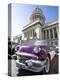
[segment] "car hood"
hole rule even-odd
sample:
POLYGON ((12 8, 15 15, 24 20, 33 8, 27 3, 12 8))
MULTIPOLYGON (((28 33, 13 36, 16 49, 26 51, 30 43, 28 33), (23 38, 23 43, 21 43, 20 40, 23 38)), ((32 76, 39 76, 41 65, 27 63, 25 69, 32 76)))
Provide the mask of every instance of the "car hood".
MULTIPOLYGON (((37 46, 35 45, 23 45, 25 46, 20 46, 20 50, 18 51, 22 52, 26 52, 31 54, 35 54, 33 49, 35 49, 33 48, 37 46)), ((46 46, 40 46, 38 47, 43 48, 47 50, 49 48, 46 46)))
POLYGON ((33 50, 35 46, 33 45, 27 45, 25 46, 26 45, 20 47, 20 52, 26 52, 31 54, 35 54, 33 52, 33 50))
MULTIPOLYGON (((20 49, 17 54, 22 55, 33 57, 34 57, 34 55, 39 57, 40 60, 44 60, 46 57, 47 52, 45 53, 44 51, 40 51, 37 55, 34 51, 34 47, 36 47, 36 45, 22 45, 24 46, 20 46, 20 49)), ((49 48, 46 46, 39 46, 42 50, 42 48, 46 50, 49 48)))

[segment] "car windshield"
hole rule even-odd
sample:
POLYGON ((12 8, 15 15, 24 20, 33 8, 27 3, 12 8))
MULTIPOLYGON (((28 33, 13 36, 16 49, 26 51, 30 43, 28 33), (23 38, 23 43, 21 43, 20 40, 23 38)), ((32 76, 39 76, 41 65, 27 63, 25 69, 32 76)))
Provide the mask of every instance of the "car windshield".
POLYGON ((33 44, 36 45, 48 45, 48 42, 45 40, 40 40, 38 41, 37 41, 33 44))

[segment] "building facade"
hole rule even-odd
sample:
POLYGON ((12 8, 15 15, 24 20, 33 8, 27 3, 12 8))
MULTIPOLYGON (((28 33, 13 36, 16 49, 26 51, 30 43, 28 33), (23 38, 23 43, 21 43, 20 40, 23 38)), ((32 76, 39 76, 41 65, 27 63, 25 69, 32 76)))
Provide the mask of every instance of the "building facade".
POLYGON ((46 19, 44 15, 42 10, 38 7, 36 7, 35 10, 34 9, 30 17, 30 23, 23 27, 22 34, 22 44, 28 44, 26 43, 30 44, 29 43, 31 44, 37 40, 48 40, 49 45, 52 46, 53 45, 58 46, 58 40, 59 36, 58 38, 59 34, 59 23, 57 18, 56 20, 46 23, 45 24, 45 19, 46 19))

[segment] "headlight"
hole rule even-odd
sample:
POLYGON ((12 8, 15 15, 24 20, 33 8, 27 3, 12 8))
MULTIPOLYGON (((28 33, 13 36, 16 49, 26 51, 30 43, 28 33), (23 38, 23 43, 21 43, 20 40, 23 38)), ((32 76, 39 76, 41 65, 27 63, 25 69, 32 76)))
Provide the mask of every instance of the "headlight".
POLYGON ((41 60, 45 60, 47 55, 46 52, 46 50, 44 48, 40 50, 39 59, 41 60))
POLYGON ((19 50, 19 46, 15 48, 15 51, 18 51, 19 50))
POLYGON ((40 47, 36 47, 32 50, 36 53, 40 52, 41 48, 40 47))

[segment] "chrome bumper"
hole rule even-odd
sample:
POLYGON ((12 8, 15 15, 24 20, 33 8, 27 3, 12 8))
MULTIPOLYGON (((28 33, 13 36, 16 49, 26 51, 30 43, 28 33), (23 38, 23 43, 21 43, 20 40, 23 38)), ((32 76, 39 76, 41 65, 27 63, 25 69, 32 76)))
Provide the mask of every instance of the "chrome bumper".
POLYGON ((16 60, 16 67, 18 67, 20 69, 24 69, 29 70, 35 72, 39 72, 43 70, 46 66, 46 60, 42 61, 30 59, 31 60, 26 60, 25 63, 20 63, 19 60, 16 60), (26 65, 26 63, 29 64, 29 63, 33 66, 30 67, 26 65))

